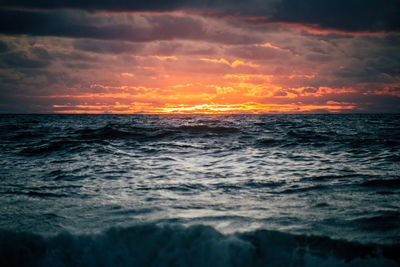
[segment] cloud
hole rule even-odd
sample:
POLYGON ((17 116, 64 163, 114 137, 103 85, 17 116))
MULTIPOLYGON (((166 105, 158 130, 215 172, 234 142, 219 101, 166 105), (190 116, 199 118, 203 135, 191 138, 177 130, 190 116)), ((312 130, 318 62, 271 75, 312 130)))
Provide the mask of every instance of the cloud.
POLYGON ((41 1, 19 0, 2 0, 1 3, 3 7, 17 7, 21 8, 44 9, 78 9, 92 11, 104 10, 113 11, 162 11, 173 10, 183 6, 187 5, 188 1, 178 0, 168 0, 170 1, 158 0, 147 1, 141 0, 136 1, 116 0, 112 1, 104 0, 90 1, 86 0, 80 1, 76 0, 70 1, 66 0, 60 1, 45 0, 41 1))
MULTIPOLYGON (((119 110, 125 105, 127 111, 137 111, 128 106, 133 102, 147 103, 158 108, 183 105, 191 109, 190 105, 240 105, 251 102, 264 104, 267 109, 269 104, 290 106, 301 111, 309 109, 321 111, 339 106, 348 111, 353 107, 358 111, 368 112, 379 111, 398 111, 400 80, 400 35, 393 33, 368 34, 362 31, 385 31, 389 29, 349 25, 362 22, 352 21, 343 26, 334 20, 350 12, 354 12, 354 20, 361 16, 356 9, 358 2, 348 3, 350 11, 341 14, 338 7, 345 4, 340 0, 336 3, 325 3, 334 13, 326 14, 323 5, 308 1, 283 0, 244 2, 226 0, 193 2, 181 1, 157 3, 117 2, 121 7, 110 2, 54 2, 41 1, 38 6, 16 0, 14 6, 21 4, 20 8, 0 8, 0 104, 2 111, 16 111, 17 107, 10 107, 9 103, 18 103, 22 111, 43 112, 77 110, 92 112, 119 110), (130 5, 131 12, 113 12, 123 10, 123 5, 130 5), (301 12, 292 18, 285 18, 297 9, 301 12), (331 25, 322 17, 323 13, 332 20, 331 25), (203 5, 204 9, 196 10, 188 8, 203 5), (138 12, 143 9, 151 12, 138 12)), ((372 3, 367 0, 367 8, 372 3)))
POLYGON ((238 0, 212 0, 208 1, 194 0, 177 0, 165 1, 161 0, 149 1, 138 0, 134 1, 117 0, 113 1, 102 0, 94 1, 85 0, 79 1, 56 1, 48 0, 40 1, 18 0, 1 0, 2 8, 15 8, 51 10, 64 9, 70 9, 90 11, 107 11, 120 12, 139 11, 162 12, 180 10, 187 10, 208 15, 229 17, 235 20, 241 19, 256 24, 263 24, 273 22, 307 24, 317 25, 321 28, 333 29, 347 31, 400 31, 400 22, 398 18, 400 4, 399 0, 354 0, 350 1, 346 0, 325 1, 315 0, 252 0, 243 2, 238 0))
MULTIPOLYGON (((198 16, 166 14, 109 14, 103 13, 89 14, 82 11, 61 10, 57 11, 5 10, 0 10, 0 33, 7 34, 26 34, 34 36, 53 36, 77 38, 86 38, 106 40, 114 40, 136 42, 145 42, 180 39, 183 40, 198 40, 212 42, 232 44, 245 44, 260 41, 260 38, 252 34, 239 29, 225 26, 221 23, 213 20, 207 20, 198 16)), ((109 47, 110 51, 116 48, 109 47)))
POLYGON ((3 41, 0 40, 0 53, 3 53, 8 51, 9 49, 9 47, 7 43, 3 41))
POLYGON ((319 90, 317 88, 309 87, 308 88, 304 88, 302 91, 302 93, 315 93, 319 90))
POLYGON ((274 48, 268 47, 256 46, 252 45, 254 46, 237 46, 227 49, 227 53, 237 57, 254 60, 270 60, 278 58, 281 60, 288 57, 290 54, 290 52, 281 50, 278 50, 274 48))
POLYGON ((287 96, 287 93, 285 91, 281 90, 277 91, 274 93, 274 96, 283 96, 283 97, 287 96))
POLYGON ((6 68, 44 68, 50 66, 51 62, 46 58, 33 57, 31 56, 27 53, 23 51, 20 51, 16 52, 12 52, 0 55, 0 66, 2 66, 6 68))
POLYGON ((332 60, 332 57, 329 55, 320 54, 316 53, 313 53, 306 56, 306 57, 309 61, 318 62, 328 62, 332 60))
POLYGON ((347 41, 347 45, 342 47, 345 53, 343 58, 336 57, 340 62, 340 67, 331 73, 339 79, 345 79, 354 83, 360 82, 369 83, 386 83, 399 82, 400 70, 400 38, 397 36, 389 36, 385 37, 358 37, 347 41))
POLYGON ((244 2, 239 0, 211 0, 207 1, 201 0, 171 0, 167 1, 163 0, 151 0, 153 1, 138 0, 134 1, 118 0, 111 1, 105 0, 89 1, 91 0, 77 1, 78 0, 70 1, 66 0, 62 1, 42 0, 43 1, 15 0, 2 0, 1 2, 3 7, 12 8, 46 9, 48 10, 61 9, 76 9, 90 11, 107 11, 120 12, 143 11, 159 12, 166 11, 183 10, 181 9, 191 10, 196 9, 204 11, 215 10, 221 12, 231 13, 236 14, 241 12, 247 14, 254 13, 254 11, 260 11, 267 12, 273 8, 277 1, 275 0, 266 0, 264 1, 252 0, 244 2))
POLYGON ((74 48, 78 50, 104 54, 105 53, 116 54, 129 53, 133 53, 140 52, 144 48, 144 44, 135 44, 124 42, 117 42, 97 40, 85 39, 78 39, 73 42, 74 48))
POLYGON ((271 20, 279 22, 285 22, 311 24, 315 24, 322 28, 335 29, 346 31, 400 31, 400 20, 397 18, 400 10, 400 2, 396 0, 387 0, 383 1, 377 0, 354 0, 350 1, 346 0, 324 1, 316 0, 281 0, 278 4, 271 20))

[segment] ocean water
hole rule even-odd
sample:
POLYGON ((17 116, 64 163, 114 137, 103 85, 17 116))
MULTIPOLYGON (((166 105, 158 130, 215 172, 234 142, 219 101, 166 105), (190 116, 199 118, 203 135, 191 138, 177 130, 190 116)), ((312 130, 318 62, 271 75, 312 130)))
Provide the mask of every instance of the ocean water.
POLYGON ((286 266, 400 266, 400 114, 331 115, 0 115, 0 266, 286 266))

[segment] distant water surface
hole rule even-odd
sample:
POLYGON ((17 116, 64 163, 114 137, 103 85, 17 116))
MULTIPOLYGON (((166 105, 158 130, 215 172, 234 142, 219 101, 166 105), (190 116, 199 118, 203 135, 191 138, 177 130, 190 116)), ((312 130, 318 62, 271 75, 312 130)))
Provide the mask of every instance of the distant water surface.
POLYGON ((22 263, 34 262, 39 265, 51 263, 94 265, 100 262, 113 264, 112 258, 100 259, 102 249, 116 248, 122 264, 165 265, 215 265, 261 266, 267 263, 297 266, 320 264, 321 251, 325 251, 323 264, 362 266, 397 266, 400 262, 395 252, 400 246, 400 115, 354 115, 0 115, 0 250, 0 264, 9 261, 18 265, 17 257, 6 256, 14 249, 44 247, 49 251, 70 251, 71 258, 63 258, 56 253, 34 252, 21 259, 22 263), (140 253, 135 253, 139 241, 152 256, 146 257, 140 253), (182 258, 188 249, 197 250, 198 257, 182 258), (80 246, 92 249, 85 257, 78 253, 80 246), (153 247, 150 240, 161 242, 165 246, 153 247), (280 257, 269 251, 274 247, 282 253, 280 257), (215 253, 199 250, 197 246, 206 247, 215 253), (210 255, 210 262, 204 262, 204 255, 210 255), (215 251, 225 248, 223 256, 215 251), (174 248, 175 254, 167 250, 168 246, 174 248), (147 262, 148 258, 154 258, 155 262, 147 262))

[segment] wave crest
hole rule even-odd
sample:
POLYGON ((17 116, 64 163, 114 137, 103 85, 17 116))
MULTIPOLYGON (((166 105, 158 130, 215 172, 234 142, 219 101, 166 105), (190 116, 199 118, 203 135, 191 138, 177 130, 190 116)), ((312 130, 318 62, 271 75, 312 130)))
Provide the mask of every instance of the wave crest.
POLYGON ((202 225, 187 227, 169 225, 159 226, 152 224, 147 224, 124 228, 113 228, 101 234, 76 236, 68 233, 63 233, 53 237, 45 237, 27 233, 19 233, 0 231, 0 266, 112 266, 277 266, 314 266, 318 265, 331 266, 397 266, 400 260, 396 253, 399 247, 391 246, 363 245, 320 237, 297 236, 273 231, 260 230, 252 232, 225 235, 208 226, 202 225))

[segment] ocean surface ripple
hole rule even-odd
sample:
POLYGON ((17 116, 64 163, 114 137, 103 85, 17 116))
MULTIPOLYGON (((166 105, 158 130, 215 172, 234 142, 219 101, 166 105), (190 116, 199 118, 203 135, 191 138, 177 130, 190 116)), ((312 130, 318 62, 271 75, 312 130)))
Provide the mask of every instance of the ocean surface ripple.
POLYGON ((394 251, 400 244, 400 114, 333 114, 327 115, 0 115, 0 257, 0 262, 8 260, 14 264, 33 262, 40 267, 58 261, 56 265, 93 266, 101 260, 106 265, 119 258, 122 265, 225 266, 262 266, 267 262, 283 266, 316 266, 323 260, 327 266, 397 266, 400 260, 394 251), (23 258, 10 256, 13 248, 30 250, 30 254, 23 258), (61 250, 69 251, 74 260, 62 255, 61 250), (105 259, 102 250, 114 251, 105 259), (139 253, 140 247, 136 242, 143 242, 143 254, 139 253), (353 253, 349 255, 342 247, 348 247, 353 253), (87 247, 85 256, 78 248, 87 247), (159 242, 164 245, 156 246, 150 242, 159 242), (215 250, 223 250, 225 254, 218 254, 215 250))

